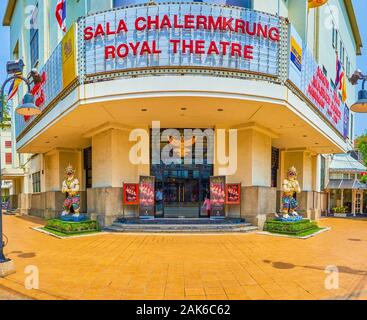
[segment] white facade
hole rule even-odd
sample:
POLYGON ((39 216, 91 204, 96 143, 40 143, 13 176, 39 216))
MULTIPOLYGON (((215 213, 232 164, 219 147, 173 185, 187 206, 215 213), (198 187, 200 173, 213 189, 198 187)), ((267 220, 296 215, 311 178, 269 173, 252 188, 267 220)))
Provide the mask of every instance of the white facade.
MULTIPOLYGON (((348 1, 332 0, 320 8, 307 10, 307 2, 293 1, 251 1, 250 11, 236 7, 208 4, 188 3, 176 6, 177 13, 196 16, 193 12, 215 12, 221 9, 220 17, 243 17, 256 16, 260 24, 277 27, 279 39, 268 39, 268 34, 247 35, 246 42, 259 55, 243 62, 239 56, 233 61, 233 55, 219 65, 198 64, 196 53, 183 65, 184 57, 176 58, 170 50, 165 61, 163 52, 147 60, 143 67, 133 63, 126 68, 124 61, 107 54, 106 46, 121 43, 118 35, 96 35, 87 40, 86 29, 97 30, 99 21, 109 33, 107 23, 111 21, 116 29, 117 16, 126 17, 129 27, 133 25, 133 16, 143 22, 157 10, 168 13, 173 17, 169 4, 157 4, 148 7, 138 3, 132 7, 112 10, 113 2, 88 1, 68 2, 67 29, 75 27, 76 57, 76 80, 69 86, 56 91, 57 76, 60 72, 65 84, 66 73, 60 65, 50 63, 62 56, 60 44, 65 34, 57 27, 54 11, 56 0, 48 1, 10 1, 4 21, 11 29, 11 49, 15 57, 24 58, 28 73, 32 66, 30 53, 31 33, 26 26, 28 6, 38 3, 39 49, 37 68, 48 72, 48 78, 56 79, 55 96, 46 98, 49 103, 41 106, 44 111, 41 116, 28 122, 17 118, 16 146, 20 153, 36 155, 27 158, 27 170, 20 193, 25 200, 20 205, 26 213, 41 215, 46 208, 51 215, 61 208, 58 202, 64 167, 71 161, 76 168, 86 197, 84 205, 89 214, 98 214, 106 225, 112 223, 124 208, 120 207, 122 182, 139 182, 139 176, 153 174, 149 164, 134 166, 128 160, 129 149, 135 144, 128 140, 131 130, 141 128, 149 131, 154 121, 160 121, 161 128, 211 128, 217 132, 221 129, 238 131, 237 170, 227 176, 227 182, 241 182, 244 201, 241 206, 228 209, 227 216, 240 216, 260 225, 268 215, 279 208, 282 181, 289 166, 297 166, 303 194, 300 198, 300 206, 306 215, 315 218, 323 211, 320 168, 321 154, 344 153, 352 149, 353 126, 352 115, 345 116, 345 110, 356 100, 355 89, 348 84, 348 99, 336 107, 340 117, 333 123, 335 114, 329 114, 316 105, 307 92, 291 83, 288 71, 292 62, 290 55, 290 25, 295 29, 303 45, 303 51, 310 50, 312 63, 323 70, 323 78, 315 81, 327 81, 330 88, 336 77, 336 56, 343 52, 343 63, 348 73, 356 70, 356 56, 360 51, 361 42, 352 7, 348 1), (91 147, 93 182, 89 186, 84 151, 91 147), (272 150, 279 150, 278 170, 273 169, 272 150), (338 44, 333 47, 333 38, 338 29, 338 44), (39 184, 35 187, 34 181, 39 173, 39 184), (156 67, 151 64, 155 59, 160 62, 156 67)), ((213 174, 220 174, 222 167, 217 162, 213 168, 213 174)), ((214 40, 213 36, 204 32, 206 39, 214 40)), ((303 68, 311 68, 303 58, 303 68)), ((46 93, 52 92, 52 88, 46 87, 46 93)), ((173 32, 164 41, 172 39, 173 32)), ((18 101, 24 91, 20 90, 18 101)), ((133 210, 127 214, 137 214, 133 210)))

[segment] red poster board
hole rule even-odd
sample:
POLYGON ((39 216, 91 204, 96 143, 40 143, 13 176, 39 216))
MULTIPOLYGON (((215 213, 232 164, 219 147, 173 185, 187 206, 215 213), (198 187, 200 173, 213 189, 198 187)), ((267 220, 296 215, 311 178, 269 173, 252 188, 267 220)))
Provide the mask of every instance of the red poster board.
POLYGON ((155 214, 155 177, 145 176, 141 176, 140 178, 139 189, 139 216, 142 218, 154 218, 155 214))
POLYGON ((226 187, 226 203, 229 205, 240 205, 241 203, 241 184, 237 183, 239 184, 227 184, 226 187))
POLYGON ((124 183, 123 188, 123 200, 124 205, 138 205, 139 203, 139 184, 131 183, 124 183))
POLYGON ((214 177, 210 177, 210 189, 211 211, 211 218, 225 218, 225 202, 226 198, 225 194, 226 184, 226 177, 224 176, 218 176, 214 177))

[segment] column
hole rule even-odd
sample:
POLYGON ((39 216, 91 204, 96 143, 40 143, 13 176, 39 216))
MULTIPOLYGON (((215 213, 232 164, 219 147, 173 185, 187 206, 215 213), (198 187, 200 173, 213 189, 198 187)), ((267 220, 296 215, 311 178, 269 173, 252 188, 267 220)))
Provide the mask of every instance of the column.
MULTIPOLYGON (((267 129, 255 124, 250 124, 237 127, 238 132, 237 143, 237 170, 226 177, 229 183, 242 183, 242 201, 241 208, 238 206, 230 207, 228 211, 229 215, 232 216, 239 211, 241 212, 241 217, 262 229, 268 215, 274 215, 276 208, 276 189, 271 187, 271 164, 272 138, 277 137, 274 133, 267 129)), ((218 167, 216 164, 216 172, 218 167)))
POLYGON ((299 212, 305 216, 303 217, 311 219, 315 218, 314 203, 314 196, 313 191, 316 184, 316 176, 317 165, 315 164, 315 160, 314 155, 305 149, 289 149, 284 151, 284 165, 282 166, 284 179, 286 178, 288 168, 293 166, 297 169, 298 175, 298 180, 300 184, 301 190, 301 194, 297 195, 297 199, 299 203, 299 212))
POLYGON ((86 193, 84 185, 83 174, 82 155, 82 151, 75 149, 57 148, 49 152, 44 155, 44 194, 45 200, 44 217, 48 219, 58 216, 63 212, 63 204, 66 196, 61 192, 62 188, 62 184, 66 177, 65 169, 69 164, 72 165, 75 170, 75 175, 78 179, 80 183, 81 209, 81 213, 86 213, 86 193))
POLYGON ((102 226, 111 225, 117 218, 122 216, 129 217, 135 217, 137 213, 136 207, 129 207, 123 208, 123 183, 139 183, 139 175, 149 175, 149 164, 136 165, 131 162, 129 156, 130 149, 137 143, 129 141, 129 136, 132 129, 116 125, 106 125, 101 129, 100 127, 92 136, 92 152, 93 188, 87 191, 88 207, 88 213, 95 216, 102 226))

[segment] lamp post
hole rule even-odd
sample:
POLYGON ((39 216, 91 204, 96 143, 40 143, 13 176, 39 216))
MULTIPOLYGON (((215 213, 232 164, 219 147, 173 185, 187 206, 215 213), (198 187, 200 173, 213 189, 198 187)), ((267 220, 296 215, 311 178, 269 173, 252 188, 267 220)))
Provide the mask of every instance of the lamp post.
MULTIPOLYGON (((21 105, 16 108, 16 112, 21 115, 26 116, 32 116, 40 114, 41 110, 36 107, 34 101, 35 101, 34 97, 31 93, 31 89, 29 80, 25 78, 21 75, 24 65, 22 59, 17 61, 12 61, 7 63, 7 72, 10 76, 3 84, 1 88, 0 95, 1 103, 0 118, 0 122, 4 121, 3 120, 4 98, 4 91, 5 87, 10 81, 18 79, 26 83, 28 90, 21 105)), ((1 160, 0 156, 0 194, 1 199, 0 218, 0 277, 6 276, 14 271, 14 267, 11 262, 11 260, 6 258, 4 254, 3 230, 2 217, 2 177, 1 160)), ((0 154, 1 156, 1 145, 0 147, 0 154)))
POLYGON ((358 99, 351 107, 351 111, 358 113, 367 113, 367 91, 365 88, 365 84, 367 80, 367 75, 364 75, 360 70, 356 70, 350 79, 350 81, 352 85, 356 85, 361 79, 362 81, 362 88, 359 92, 358 95, 358 99))

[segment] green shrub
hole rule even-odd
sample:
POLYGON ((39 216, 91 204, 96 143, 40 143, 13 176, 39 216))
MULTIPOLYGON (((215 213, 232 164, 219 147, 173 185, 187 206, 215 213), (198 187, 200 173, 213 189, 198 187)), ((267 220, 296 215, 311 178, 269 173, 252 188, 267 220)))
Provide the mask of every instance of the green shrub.
POLYGON ((344 207, 342 206, 340 207, 336 207, 332 209, 333 213, 336 214, 344 214, 348 212, 348 207, 344 207))
POLYGON ((48 229, 56 231, 70 235, 71 234, 77 234, 81 233, 86 232, 100 231, 99 224, 95 221, 91 221, 91 220, 80 222, 70 222, 62 221, 57 219, 53 219, 48 221, 46 227, 48 229))
POLYGON ((305 232, 318 229, 318 227, 317 223, 306 219, 303 220, 295 222, 285 222, 274 220, 270 220, 266 221, 265 225, 264 230, 273 233, 277 233, 290 235, 294 235, 296 236, 305 232))

